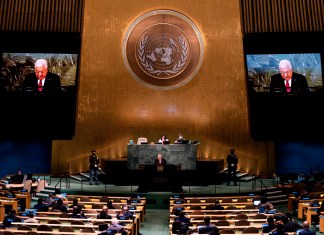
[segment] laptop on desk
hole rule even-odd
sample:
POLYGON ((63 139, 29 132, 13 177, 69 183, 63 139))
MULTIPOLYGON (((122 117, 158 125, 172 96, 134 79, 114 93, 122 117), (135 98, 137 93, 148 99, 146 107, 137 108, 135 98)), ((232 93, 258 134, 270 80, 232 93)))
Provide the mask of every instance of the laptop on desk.
MULTIPOLYGON (((170 144, 170 141, 164 141, 163 144, 170 144)), ((162 142, 156 142, 156 144, 162 144, 162 142)))

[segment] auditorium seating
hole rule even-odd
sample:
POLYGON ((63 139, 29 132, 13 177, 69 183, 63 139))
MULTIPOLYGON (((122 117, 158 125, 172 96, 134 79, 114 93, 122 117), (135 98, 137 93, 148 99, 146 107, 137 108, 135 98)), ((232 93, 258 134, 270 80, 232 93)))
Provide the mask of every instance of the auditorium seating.
POLYGON ((190 229, 195 233, 197 233, 197 226, 204 224, 203 219, 207 216, 211 218, 211 223, 216 225, 220 232, 220 234, 229 234, 240 233, 249 234, 260 233, 262 230, 262 224, 266 223, 269 214, 259 214, 257 206, 252 205, 253 201, 251 197, 232 197, 234 198, 227 197, 222 200, 225 203, 229 203, 228 205, 220 203, 225 209, 223 210, 211 210, 206 203, 210 202, 210 205, 214 205, 215 199, 220 200, 219 198, 213 197, 204 198, 200 197, 194 198, 196 197, 184 198, 187 203, 179 204, 174 204, 175 200, 170 197, 170 230, 171 228, 171 224, 176 216, 173 213, 175 208, 182 208, 193 225, 190 229), (200 206, 201 209, 191 210, 195 206, 200 206))

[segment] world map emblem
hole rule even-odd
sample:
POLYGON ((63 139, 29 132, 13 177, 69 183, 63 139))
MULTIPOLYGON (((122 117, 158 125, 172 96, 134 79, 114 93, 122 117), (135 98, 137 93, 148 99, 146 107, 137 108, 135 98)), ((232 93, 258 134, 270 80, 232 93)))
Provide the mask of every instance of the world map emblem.
POLYGON ((191 81, 198 71, 202 62, 204 49, 202 38, 198 29, 194 23, 187 17, 177 12, 168 10, 157 10, 155 11, 146 13, 134 21, 128 29, 125 35, 123 43, 123 54, 125 65, 132 76, 139 82, 148 87, 155 89, 169 90, 177 88, 186 84, 191 81))

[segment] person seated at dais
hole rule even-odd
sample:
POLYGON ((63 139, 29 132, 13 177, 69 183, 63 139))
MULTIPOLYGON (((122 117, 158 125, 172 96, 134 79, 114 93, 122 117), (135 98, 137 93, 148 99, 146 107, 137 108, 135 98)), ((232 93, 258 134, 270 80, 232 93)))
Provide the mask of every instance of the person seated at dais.
POLYGON ((176 141, 174 142, 177 143, 182 143, 184 139, 183 134, 180 132, 176 141))
POLYGON ((166 134, 163 134, 160 138, 158 142, 164 144, 165 143, 169 143, 169 139, 167 138, 166 134))

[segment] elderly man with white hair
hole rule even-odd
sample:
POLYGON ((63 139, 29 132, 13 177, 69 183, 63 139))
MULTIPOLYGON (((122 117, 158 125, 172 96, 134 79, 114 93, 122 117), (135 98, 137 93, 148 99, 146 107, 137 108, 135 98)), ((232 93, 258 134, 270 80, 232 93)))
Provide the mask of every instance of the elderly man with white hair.
POLYGON ((113 218, 111 221, 111 223, 108 228, 108 231, 116 231, 118 233, 127 234, 127 231, 123 228, 125 227, 119 224, 119 220, 117 218, 113 218))
POLYGON ((35 63, 34 68, 34 72, 27 75, 26 75, 22 86, 24 91, 30 91, 38 93, 41 93, 56 92, 60 90, 61 84, 60 77, 56 74, 52 73, 48 71, 48 64, 46 60, 44 59, 38 59, 35 63))
POLYGON ((309 90, 308 84, 305 76, 294 72, 292 66, 291 62, 285 59, 280 61, 278 66, 279 68, 279 73, 272 76, 271 75, 270 90, 272 92, 281 92, 285 93, 302 92, 308 92, 309 90))

